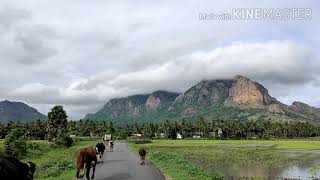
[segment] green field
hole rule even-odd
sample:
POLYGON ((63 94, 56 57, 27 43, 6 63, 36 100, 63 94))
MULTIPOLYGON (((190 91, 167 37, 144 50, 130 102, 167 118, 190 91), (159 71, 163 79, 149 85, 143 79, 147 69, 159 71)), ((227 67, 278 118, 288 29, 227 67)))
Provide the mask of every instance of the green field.
MULTIPOLYGON (((195 180, 218 179, 247 178, 262 179, 268 177, 272 179, 279 177, 300 178, 307 179, 319 177, 320 167, 320 141, 316 139, 312 140, 274 140, 270 141, 254 140, 153 140, 152 143, 142 144, 129 143, 130 148, 136 152, 141 147, 147 148, 148 153, 147 155, 148 159, 155 163, 164 173, 168 179, 182 180, 187 179, 195 180), (298 176, 299 173, 304 173, 302 177, 298 176)), ((35 175, 35 179, 48 180, 69 180, 74 178, 75 174, 76 160, 75 156, 78 149, 89 145, 94 145, 97 141, 86 139, 78 139, 71 148, 67 148, 51 144, 46 141, 29 141, 28 155, 21 160, 25 162, 31 161, 37 164, 37 170, 35 175)), ((0 152, 3 147, 3 141, 0 139, 0 152)))
MULTIPOLYGON (((87 138, 77 139, 76 138, 75 143, 72 147, 68 148, 60 146, 57 146, 46 141, 32 141, 28 142, 28 155, 20 161, 26 162, 30 161, 36 163, 37 169, 35 175, 35 180, 69 180, 75 178, 76 168, 76 153, 78 149, 91 145, 94 146, 98 142, 87 138)), ((3 147, 3 142, 4 141, 0 140, 0 151, 3 147)))
POLYGON ((153 140, 151 144, 138 144, 130 143, 130 147, 136 151, 140 147, 145 147, 148 151, 148 158, 160 167, 170 179, 213 179, 252 178, 256 179, 271 178, 283 178, 287 177, 292 178, 306 178, 319 177, 320 165, 320 141, 316 140, 274 140, 272 141, 240 140, 153 140), (307 177, 293 177, 300 173, 307 174, 307 177))

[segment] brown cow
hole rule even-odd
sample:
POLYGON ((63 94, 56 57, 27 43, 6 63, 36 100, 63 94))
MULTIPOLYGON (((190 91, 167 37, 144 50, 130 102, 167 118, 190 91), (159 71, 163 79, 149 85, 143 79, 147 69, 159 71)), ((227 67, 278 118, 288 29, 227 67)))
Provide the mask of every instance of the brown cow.
POLYGON ((90 180, 89 174, 90 172, 91 164, 93 168, 93 173, 91 177, 93 180, 94 178, 95 168, 97 161, 96 152, 94 148, 90 146, 91 147, 80 149, 77 154, 77 169, 76 178, 82 178, 86 171, 86 174, 87 180, 90 180))
POLYGON ((145 164, 145 157, 147 152, 146 151, 144 148, 140 148, 139 150, 139 154, 141 161, 141 165, 145 164))

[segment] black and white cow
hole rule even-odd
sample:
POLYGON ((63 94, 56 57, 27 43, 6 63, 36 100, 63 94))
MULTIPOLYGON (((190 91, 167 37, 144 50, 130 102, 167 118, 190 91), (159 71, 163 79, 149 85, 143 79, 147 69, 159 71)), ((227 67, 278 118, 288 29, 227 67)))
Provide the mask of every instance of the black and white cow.
POLYGON ((33 176, 36 170, 36 166, 35 164, 31 162, 25 163, 20 162, 20 161, 13 157, 0 157, 0 179, 3 180, 33 180, 33 176))
POLYGON ((97 158, 97 162, 103 162, 103 156, 105 149, 105 145, 102 143, 98 143, 96 146, 96 152, 97 158))

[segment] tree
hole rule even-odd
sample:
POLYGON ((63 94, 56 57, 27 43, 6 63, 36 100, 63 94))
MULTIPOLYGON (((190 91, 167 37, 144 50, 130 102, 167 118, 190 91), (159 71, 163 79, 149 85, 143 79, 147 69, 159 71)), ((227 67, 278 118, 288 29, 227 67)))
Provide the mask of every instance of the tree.
POLYGON ((13 129, 12 129, 9 134, 5 137, 4 146, 5 153, 10 156, 17 157, 15 158, 21 159, 27 152, 27 145, 25 135, 25 133, 23 129, 17 127, 13 129))
POLYGON ((38 120, 32 122, 28 124, 26 124, 27 133, 27 137, 30 139, 44 140, 47 133, 46 130, 46 126, 47 126, 45 121, 42 121, 38 119, 38 120))
POLYGON ((115 132, 112 121, 110 121, 107 126, 107 129, 109 133, 114 134, 114 130, 115 132))
POLYGON ((48 140, 50 141, 54 141, 67 130, 67 123, 68 125, 67 119, 67 115, 65 111, 62 106, 56 106, 51 109, 51 112, 48 113, 48 124, 47 122, 48 140))
POLYGON ((58 138, 57 137, 56 144, 62 145, 66 147, 71 147, 73 143, 73 140, 68 134, 64 133, 65 134, 61 134, 58 138))
POLYGON ((7 131, 5 127, 1 122, 0 125, 0 139, 6 138, 4 137, 7 135, 7 131))

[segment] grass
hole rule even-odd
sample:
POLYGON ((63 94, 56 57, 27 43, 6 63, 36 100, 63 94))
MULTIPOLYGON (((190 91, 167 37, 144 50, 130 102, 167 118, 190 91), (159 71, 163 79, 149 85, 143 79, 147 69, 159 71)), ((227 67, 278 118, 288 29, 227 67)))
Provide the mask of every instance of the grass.
MULTIPOLYGON (((273 140, 269 141, 261 140, 162 140, 142 141, 135 143, 132 141, 128 142, 129 146, 133 151, 137 152, 140 147, 144 147, 148 150, 147 158, 156 164, 164 173, 168 179, 182 180, 187 179, 195 180, 198 179, 204 180, 215 179, 222 179, 223 177, 236 175, 240 168, 245 167, 255 168, 260 167, 279 169, 297 164, 308 164, 311 159, 320 159, 320 154, 307 153, 314 150, 320 150, 320 139, 300 139, 298 140, 273 140)), ((96 144, 96 142, 89 139, 78 139, 72 147, 67 148, 51 144, 46 141, 30 141, 28 147, 28 155, 21 161, 26 162, 31 161, 37 164, 37 170, 35 175, 35 179, 48 180, 69 180, 74 178, 76 169, 75 158, 77 150, 83 147, 96 144)), ((311 170, 319 173, 320 165, 315 166, 311 166, 311 170)), ((0 152, 3 147, 3 140, 0 140, 0 152)), ((260 177, 253 177, 256 179, 262 178, 260 177)))
MULTIPOLYGON (((76 168, 76 153, 80 148, 89 146, 90 145, 95 146, 97 141, 92 140, 88 139, 75 140, 75 142, 73 146, 69 148, 64 147, 55 145, 50 143, 46 141, 32 141, 28 142, 28 155, 20 161, 26 162, 30 161, 36 163, 37 169, 35 175, 35 180, 69 180, 75 178, 76 168)), ((0 150, 3 144, 0 139, 0 150)))
POLYGON ((195 180, 199 179, 203 180, 222 179, 222 177, 215 175, 211 175, 190 161, 184 160, 183 156, 180 155, 176 153, 173 153, 169 151, 164 151, 162 148, 158 149, 157 147, 153 148, 153 144, 149 144, 146 146, 146 144, 137 143, 137 144, 131 141, 129 143, 128 141, 129 148, 135 152, 137 152, 140 147, 146 147, 148 153, 147 158, 153 162, 157 167, 159 167, 166 177, 166 179, 184 180, 186 179, 195 180))
POLYGON ((0 156, 3 152, 3 150, 4 140, 2 139, 0 139, 0 156))
POLYGON ((282 149, 293 149, 314 150, 320 150, 320 140, 312 140, 302 139, 300 140, 176 140, 178 141, 170 140, 153 140, 153 146, 193 146, 195 145, 199 146, 218 145, 265 145, 274 146, 275 148, 282 149))
MULTIPOLYGON (((320 155, 316 153, 307 153, 313 150, 320 150, 320 141, 316 139, 313 140, 305 139, 299 140, 273 140, 269 141, 259 140, 153 140, 152 143, 144 144, 139 144, 129 143, 129 146, 135 151, 141 147, 145 147, 148 152, 148 158, 156 164, 166 175, 172 179, 180 180, 185 179, 218 179, 222 177, 227 178, 233 178, 238 175, 240 170, 244 167, 248 167, 249 171, 253 171, 253 169, 273 171, 296 165, 301 165, 310 166, 313 171, 320 171, 319 166, 310 165, 310 162, 315 159, 320 159, 320 155)), ((252 177, 258 179, 264 177, 252 177)))

